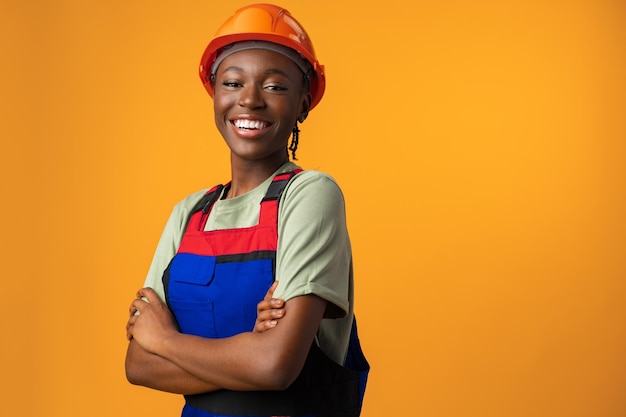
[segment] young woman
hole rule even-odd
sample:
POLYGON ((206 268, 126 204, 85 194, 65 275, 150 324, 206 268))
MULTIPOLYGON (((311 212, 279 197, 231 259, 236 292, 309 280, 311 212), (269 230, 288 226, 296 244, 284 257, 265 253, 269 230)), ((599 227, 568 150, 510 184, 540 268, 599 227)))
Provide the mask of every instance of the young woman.
POLYGON ((329 175, 315 171, 304 171, 288 159, 295 158, 301 124, 323 96, 325 84, 324 68, 317 60, 307 33, 285 9, 265 3, 241 8, 223 24, 201 58, 200 76, 209 94, 213 97, 215 123, 230 150, 231 178, 227 184, 193 194, 176 205, 162 235, 145 284, 131 304, 127 332, 130 342, 125 363, 129 382, 186 396, 183 416, 359 416, 369 367, 359 347, 353 311, 352 257, 341 190, 329 175))

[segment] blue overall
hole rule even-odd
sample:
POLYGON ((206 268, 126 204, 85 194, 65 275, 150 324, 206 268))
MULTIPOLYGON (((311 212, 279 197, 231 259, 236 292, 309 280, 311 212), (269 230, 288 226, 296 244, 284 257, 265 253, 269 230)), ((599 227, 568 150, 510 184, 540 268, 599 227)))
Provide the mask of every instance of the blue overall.
MULTIPOLYGON (((282 191, 299 170, 275 176, 260 205, 259 223, 252 227, 210 231, 203 231, 211 209, 224 187, 220 185, 208 191, 192 213, 180 246, 163 276, 166 300, 176 319, 181 332, 209 338, 223 338, 252 330, 256 319, 256 308, 275 279, 275 262, 278 239, 278 205, 282 191)), ((302 371, 294 383, 285 391, 238 391, 222 390, 202 394, 185 396, 186 401, 182 417, 258 416, 341 417, 359 417, 369 366, 361 350, 354 321, 345 366, 340 366, 327 357, 314 342, 311 347, 302 371)))

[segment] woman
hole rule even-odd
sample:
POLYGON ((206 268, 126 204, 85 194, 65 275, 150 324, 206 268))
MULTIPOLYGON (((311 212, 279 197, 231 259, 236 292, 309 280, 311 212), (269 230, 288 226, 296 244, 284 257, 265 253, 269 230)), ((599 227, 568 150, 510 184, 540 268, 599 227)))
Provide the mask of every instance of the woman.
POLYGON ((286 10, 266 3, 239 8, 220 28, 203 55, 199 73, 208 92, 214 99, 215 123, 230 150, 231 178, 229 184, 190 195, 175 207, 160 240, 146 283, 131 304, 127 333, 130 342, 125 363, 129 382, 165 391, 184 394, 187 401, 182 416, 280 415, 303 416, 359 416, 369 366, 359 348, 353 312, 352 262, 342 192, 331 177, 317 171, 303 171, 289 160, 289 153, 295 159, 299 133, 299 126, 324 95, 325 77, 306 32, 286 10), (271 302, 274 289, 276 297, 286 301, 277 310, 271 302))

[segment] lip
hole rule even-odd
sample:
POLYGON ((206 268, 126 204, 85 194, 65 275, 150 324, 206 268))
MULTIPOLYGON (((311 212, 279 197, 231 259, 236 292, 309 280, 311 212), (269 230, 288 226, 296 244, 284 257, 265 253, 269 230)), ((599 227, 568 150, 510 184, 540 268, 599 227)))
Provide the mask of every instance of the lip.
POLYGON ((273 123, 263 118, 257 116, 251 115, 245 114, 247 115, 239 115, 231 117, 228 121, 231 128, 236 135, 243 138, 250 139, 254 139, 263 135, 272 127, 273 123), (254 129, 240 128, 235 125, 235 120, 241 120, 258 121, 264 123, 265 127, 258 129, 254 129))

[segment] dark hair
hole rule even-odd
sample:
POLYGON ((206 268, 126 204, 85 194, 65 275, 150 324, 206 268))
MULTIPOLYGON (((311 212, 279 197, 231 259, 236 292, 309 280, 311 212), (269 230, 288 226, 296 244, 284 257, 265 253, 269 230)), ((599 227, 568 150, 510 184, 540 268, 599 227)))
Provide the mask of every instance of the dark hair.
POLYGON ((292 131, 292 135, 291 142, 288 148, 288 151, 291 151, 291 156, 293 160, 297 160, 296 155, 296 151, 298 146, 300 130, 298 126, 298 122, 296 121, 292 131))

